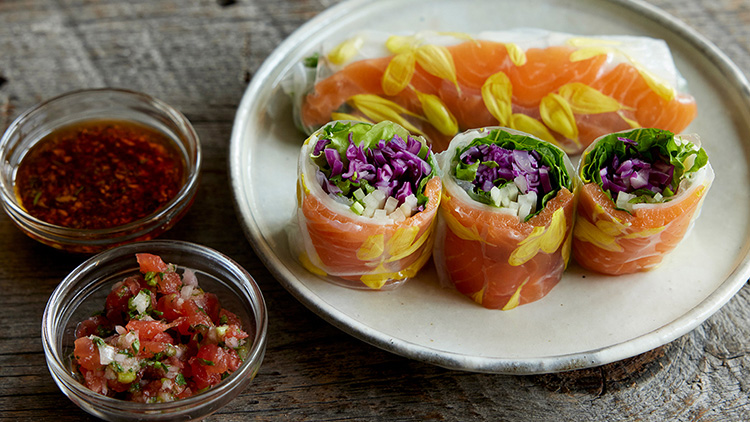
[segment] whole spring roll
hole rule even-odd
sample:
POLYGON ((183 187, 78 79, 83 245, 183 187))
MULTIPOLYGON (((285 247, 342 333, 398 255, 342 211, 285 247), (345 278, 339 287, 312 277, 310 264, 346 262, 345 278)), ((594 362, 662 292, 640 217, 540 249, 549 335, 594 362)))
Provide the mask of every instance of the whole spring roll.
POLYGON ((302 241, 290 238, 292 247, 303 265, 310 271, 345 287, 377 290, 394 288, 415 275, 430 258, 434 239, 433 233, 442 184, 437 172, 435 156, 423 138, 412 135, 402 127, 390 122, 372 123, 332 122, 317 131, 305 141, 299 157, 297 195, 297 225, 302 241))
POLYGON ((488 128, 468 131, 457 136, 452 140, 447 151, 439 154, 444 187, 440 210, 440 220, 434 258, 441 282, 452 284, 460 292, 486 308, 507 310, 542 298, 558 283, 569 259, 577 188, 573 165, 565 153, 553 145, 512 129, 488 128))
POLYGON ((618 275, 653 269, 681 241, 697 216, 714 177, 706 152, 700 146, 700 139, 695 135, 675 135, 668 131, 653 129, 638 129, 603 136, 585 151, 579 164, 579 174, 583 184, 578 207, 573 246, 575 259, 581 266, 605 274, 618 275))
POLYGON ((391 120, 428 139, 436 152, 443 151, 455 134, 465 130, 497 125, 520 130, 557 145, 570 154, 580 154, 594 139, 605 134, 638 127, 653 127, 680 132, 695 118, 697 111, 695 99, 685 92, 686 83, 676 68, 665 41, 645 37, 623 36, 582 36, 538 30, 520 29, 510 31, 486 32, 475 35, 456 33, 423 32, 407 35, 361 32, 336 45, 326 46, 297 69, 292 79, 296 120, 308 134, 330 120, 346 118, 375 122, 391 120))

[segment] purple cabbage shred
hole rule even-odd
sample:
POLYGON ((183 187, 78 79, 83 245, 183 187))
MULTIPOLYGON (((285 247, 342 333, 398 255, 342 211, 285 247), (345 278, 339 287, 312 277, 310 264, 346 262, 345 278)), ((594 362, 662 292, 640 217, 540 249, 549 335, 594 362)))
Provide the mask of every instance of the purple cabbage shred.
POLYGON ((631 193, 641 189, 657 193, 662 193, 673 182, 674 166, 664 161, 660 160, 650 163, 644 160, 642 156, 635 148, 636 142, 627 138, 617 138, 626 144, 626 150, 631 157, 622 161, 615 155, 607 166, 599 170, 602 181, 602 187, 604 191, 610 190, 614 199, 619 192, 631 193))
POLYGON ((549 174, 550 168, 541 162, 541 156, 537 151, 517 150, 509 150, 494 144, 483 144, 469 148, 458 158, 467 165, 479 163, 473 183, 475 187, 485 192, 489 192, 493 186, 500 186, 509 181, 513 181, 520 177, 524 180, 519 184, 527 186, 525 190, 521 189, 524 194, 534 190, 540 197, 552 190, 551 180, 549 174))
MULTIPOLYGON (((367 182, 370 186, 383 192, 386 197, 395 196, 400 206, 409 195, 415 194, 422 179, 432 173, 432 166, 424 159, 418 155, 423 145, 411 136, 405 141, 396 134, 390 141, 382 140, 368 150, 355 144, 350 134, 349 141, 344 160, 336 149, 328 146, 330 140, 322 139, 317 142, 312 154, 318 156, 322 151, 330 170, 330 176, 326 176, 322 171, 318 171, 318 179, 325 192, 329 194, 343 194, 342 189, 329 179, 340 175, 342 180, 357 183, 367 182)), ((424 205, 420 205, 418 211, 424 210, 424 205)), ((426 157, 431 154, 431 148, 429 148, 426 157)))

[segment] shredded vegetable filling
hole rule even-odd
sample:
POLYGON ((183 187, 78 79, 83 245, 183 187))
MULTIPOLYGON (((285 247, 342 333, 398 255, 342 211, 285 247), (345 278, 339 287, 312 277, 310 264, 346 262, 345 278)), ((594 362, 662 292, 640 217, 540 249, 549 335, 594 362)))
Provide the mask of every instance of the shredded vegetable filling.
POLYGON ((427 199, 423 193, 426 182, 435 174, 431 150, 422 139, 401 132, 389 121, 377 125, 337 123, 323 133, 314 146, 311 158, 318 166, 317 179, 324 191, 335 200, 349 205, 352 211, 365 217, 384 218, 400 221, 424 210, 427 199))
POLYGON ((555 155, 562 163, 561 152, 554 154, 552 148, 543 142, 529 137, 513 135, 499 131, 492 131, 488 137, 475 140, 458 154, 454 174, 457 182, 474 200, 503 209, 523 220, 528 219, 542 209, 546 200, 554 196, 561 186, 561 177, 568 177, 566 173, 560 171, 560 165, 554 165, 552 160, 555 155))
POLYGON ((635 203, 660 203, 668 201, 677 194, 682 180, 694 173, 706 164, 707 158, 705 151, 692 143, 679 137, 675 137, 671 132, 657 129, 643 129, 636 131, 610 135, 602 139, 593 150, 585 156, 582 176, 585 182, 594 181, 598 183, 606 194, 610 196, 618 209, 631 212, 635 203))

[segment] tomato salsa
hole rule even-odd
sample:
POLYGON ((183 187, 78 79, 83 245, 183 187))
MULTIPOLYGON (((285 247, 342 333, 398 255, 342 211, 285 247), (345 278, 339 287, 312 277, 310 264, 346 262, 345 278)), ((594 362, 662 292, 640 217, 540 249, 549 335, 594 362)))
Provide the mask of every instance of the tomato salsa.
POLYGON ((74 362, 84 384, 93 391, 115 398, 139 402, 166 402, 186 398, 210 388, 239 368, 248 352, 247 332, 243 330, 240 317, 221 307, 217 295, 201 290, 195 272, 185 268, 180 275, 174 265, 165 263, 159 256, 148 254, 135 254, 141 274, 128 277, 114 285, 107 297, 103 311, 79 323, 76 332, 74 362))
POLYGON ((148 216, 174 198, 185 183, 185 163, 175 143, 166 135, 152 128, 134 122, 115 120, 91 120, 72 124, 52 131, 31 148, 21 161, 15 179, 15 189, 22 206, 34 217, 55 225, 78 229, 103 229, 123 225, 148 216))

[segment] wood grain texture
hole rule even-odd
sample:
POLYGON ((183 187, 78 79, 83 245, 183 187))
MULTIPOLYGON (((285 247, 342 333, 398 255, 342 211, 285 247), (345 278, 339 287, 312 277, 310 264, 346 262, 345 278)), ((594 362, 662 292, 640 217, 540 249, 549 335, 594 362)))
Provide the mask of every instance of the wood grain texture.
MULTIPOLYGON (((18 114, 39 101, 70 90, 95 87, 123 87, 149 93, 182 110, 193 123, 201 139, 205 154, 202 182, 193 208, 181 222, 163 237, 200 243, 226 253, 254 274, 264 292, 269 310, 269 341, 265 361, 253 385, 209 421, 280 420, 319 421, 351 420, 600 421, 750 421, 750 287, 745 286, 725 307, 692 332, 652 352, 597 368, 539 376, 502 376, 452 371, 402 358, 363 343, 329 325, 300 304, 271 277, 242 234, 233 209, 227 170, 227 154, 234 114, 248 81, 271 51, 297 27, 337 1, 287 0, 189 1, 175 0, 91 1, 69 0, 0 0, 0 127, 4 129, 18 114)), ((0 396, 0 420, 71 421, 92 420, 61 393, 47 371, 40 339, 41 316, 48 296, 62 278, 84 259, 80 256, 55 251, 24 236, 4 213, 0 213, 0 396)), ((654 0, 650 2, 681 19, 718 45, 747 73, 750 69, 750 0, 654 0)))

